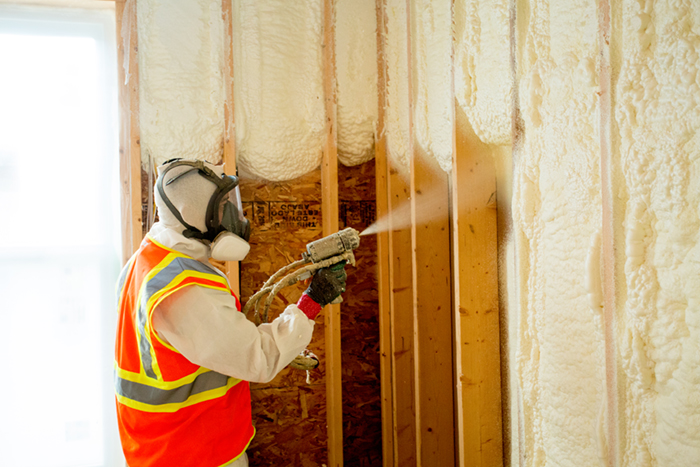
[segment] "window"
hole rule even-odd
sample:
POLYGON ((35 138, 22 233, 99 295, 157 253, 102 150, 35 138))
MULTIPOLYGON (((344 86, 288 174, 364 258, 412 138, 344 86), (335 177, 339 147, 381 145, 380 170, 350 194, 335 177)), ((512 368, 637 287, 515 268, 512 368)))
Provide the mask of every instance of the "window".
POLYGON ((0 465, 18 467, 40 466, 63 467, 123 465, 118 439, 112 382, 116 318, 115 285, 120 267, 115 19, 113 9, 82 10, 0 5, 0 234, 0 465))

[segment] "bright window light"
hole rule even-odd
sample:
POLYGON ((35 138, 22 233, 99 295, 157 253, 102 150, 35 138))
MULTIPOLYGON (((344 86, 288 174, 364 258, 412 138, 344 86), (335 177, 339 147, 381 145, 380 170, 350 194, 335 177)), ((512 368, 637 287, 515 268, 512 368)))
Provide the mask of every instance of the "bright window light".
POLYGON ((0 6, 0 255, 0 466, 25 467, 107 467, 123 465, 116 426, 112 380, 116 318, 115 285, 120 266, 117 123, 115 18, 113 10, 44 9, 0 6))

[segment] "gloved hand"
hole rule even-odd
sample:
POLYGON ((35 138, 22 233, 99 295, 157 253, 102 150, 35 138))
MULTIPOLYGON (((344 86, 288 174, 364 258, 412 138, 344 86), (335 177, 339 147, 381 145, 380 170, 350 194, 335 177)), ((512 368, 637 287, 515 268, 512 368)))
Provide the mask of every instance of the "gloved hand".
POLYGON ((315 273, 309 286, 305 292, 311 299, 322 307, 332 302, 346 290, 346 285, 347 275, 344 269, 345 260, 329 267, 320 269, 315 273))

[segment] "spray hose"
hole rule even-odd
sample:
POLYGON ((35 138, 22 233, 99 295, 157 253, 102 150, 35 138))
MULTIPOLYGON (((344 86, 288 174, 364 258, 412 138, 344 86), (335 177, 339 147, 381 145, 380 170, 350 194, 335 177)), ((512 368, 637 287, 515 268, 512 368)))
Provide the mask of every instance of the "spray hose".
MULTIPOLYGON (((310 278, 317 270, 332 266, 343 261, 355 266, 355 258, 351 249, 340 254, 317 262, 312 262, 311 258, 306 256, 302 259, 285 266, 279 270, 268 279, 259 291, 254 294, 247 302, 243 309, 243 313, 249 318, 250 311, 254 308, 254 318, 257 325, 268 322, 268 312, 276 295, 284 288, 295 284, 300 281, 310 278), (262 302, 265 297, 261 312, 260 303, 262 302)), ((308 371, 317 367, 319 363, 318 359, 306 349, 289 364, 293 368, 308 371)))

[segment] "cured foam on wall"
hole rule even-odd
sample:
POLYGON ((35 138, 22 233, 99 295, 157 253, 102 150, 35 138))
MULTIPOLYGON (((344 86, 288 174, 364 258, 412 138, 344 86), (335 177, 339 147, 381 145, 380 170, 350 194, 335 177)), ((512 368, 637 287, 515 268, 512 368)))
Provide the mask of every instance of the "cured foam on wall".
POLYGON ((621 15, 620 29, 613 31, 613 43, 619 47, 613 58, 613 70, 620 74, 614 89, 614 116, 618 131, 613 142, 618 151, 614 158, 616 179, 613 193, 619 217, 615 220, 616 240, 619 244, 617 263, 617 341, 623 406, 621 410, 620 431, 623 435, 620 446, 622 465, 646 466, 659 465, 696 466, 700 455, 700 401, 698 394, 700 375, 700 78, 698 57, 700 53, 700 5, 696 2, 672 2, 660 0, 626 1, 619 4, 617 12, 621 15))
POLYGON ((413 122, 416 141, 425 152, 436 159, 443 170, 450 171, 452 167, 454 110, 454 102, 452 80, 452 51, 453 45, 452 22, 452 0, 420 0, 411 2, 411 43, 413 74, 413 122))
POLYGON ((224 34, 221 3, 202 0, 139 0, 137 4, 139 80, 140 89, 139 94, 140 138, 142 150, 142 163, 147 167, 150 157, 155 167, 168 159, 177 157, 203 159, 216 164, 221 160, 224 128, 223 52, 224 48, 224 34))
POLYGON ((374 158, 374 138, 378 115, 378 99, 377 88, 378 74, 377 61, 376 2, 372 0, 339 0, 336 5, 336 68, 337 90, 337 148, 339 161, 346 166, 355 166, 374 158))
MULTIPOLYGON (((518 305, 511 316, 518 324, 517 340, 511 342, 511 362, 517 362, 521 410, 520 455, 527 466, 569 465, 574 466, 603 465, 605 455, 604 436, 605 381, 603 319, 600 307, 591 307, 590 303, 597 300, 600 277, 598 241, 602 212, 598 126, 598 13, 595 1, 550 2, 535 0, 528 3, 529 17, 518 30, 518 40, 523 44, 519 62, 519 96, 525 136, 519 152, 514 179, 513 219, 516 239, 518 282, 518 305)), ((481 50, 499 49, 502 45, 488 42, 501 40, 493 34, 490 39, 481 38, 481 50)))
POLYGON ((409 109, 408 60, 407 10, 405 0, 387 0, 385 8, 386 22, 386 30, 384 47, 386 67, 386 97, 385 124, 387 155, 394 167, 407 173, 410 169, 409 109))
POLYGON ((455 2, 454 10, 455 22, 455 95, 459 105, 464 111, 476 135, 486 144, 500 145, 511 144, 511 130, 513 87, 513 78, 511 68, 510 0, 482 0, 474 1, 460 0, 455 2))
POLYGON ((233 28, 234 96, 237 160, 239 168, 257 177, 274 181, 290 180, 315 169, 321 162, 325 131, 326 115, 324 101, 322 52, 323 2, 319 0, 288 1, 282 0, 235 0, 233 4, 233 28))

